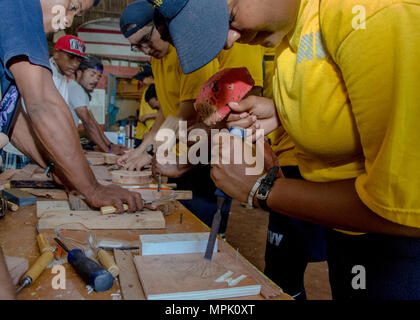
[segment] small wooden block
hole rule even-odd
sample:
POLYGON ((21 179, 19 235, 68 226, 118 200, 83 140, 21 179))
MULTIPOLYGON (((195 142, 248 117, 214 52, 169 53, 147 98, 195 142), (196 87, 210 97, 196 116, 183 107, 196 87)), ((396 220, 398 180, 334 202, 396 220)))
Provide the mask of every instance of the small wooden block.
MULTIPOLYGON (((140 255, 153 255, 176 254, 198 253, 206 251, 209 235, 207 231, 202 233, 186 233, 166 234, 144 235, 140 235, 140 255)), ((214 248, 214 252, 217 252, 217 238, 214 248)))
POLYGON ((153 182, 152 172, 150 170, 140 171, 131 171, 121 170, 111 171, 112 181, 113 183, 118 184, 135 185, 139 185, 151 183, 153 182))
POLYGON ((109 165, 117 164, 117 159, 118 161, 119 156, 111 153, 104 154, 105 156, 105 162, 108 166, 109 165))
POLYGON ((114 254, 116 262, 120 270, 119 278, 122 294, 124 300, 145 300, 145 296, 133 261, 133 257, 131 252, 124 251, 120 250, 114 250, 114 254))
POLYGON ((98 211, 70 211, 61 210, 57 211, 51 211, 44 214, 39 221, 39 229, 53 229, 60 224, 74 223, 74 230, 79 230, 76 223, 81 223, 87 228, 93 230, 129 230, 152 229, 161 229, 165 228, 165 220, 162 213, 159 211, 144 211, 135 213, 131 213, 107 215, 103 215, 98 211))
POLYGON ((134 260, 143 288, 145 294, 148 300, 165 300, 169 299, 178 300, 190 299, 194 300, 215 299, 241 297, 251 295, 258 295, 262 287, 249 275, 248 270, 238 263, 228 255, 221 253, 214 254, 211 261, 204 259, 202 252, 194 254, 159 255, 141 256, 134 257, 134 260), (239 282, 231 286, 225 281, 215 282, 223 276, 226 276, 230 271, 230 280, 243 278, 239 282))
POLYGON ((40 197, 44 197, 49 199, 60 200, 65 200, 69 199, 67 194, 64 190, 56 189, 43 189, 25 188, 24 190, 29 193, 35 196, 40 197))
POLYGON ((37 201, 36 204, 36 211, 37 217, 41 217, 46 213, 53 211, 70 210, 69 202, 64 200, 60 201, 37 201))
POLYGON ((89 164, 93 166, 98 165, 102 165, 106 163, 105 161, 105 157, 103 153, 95 152, 89 152, 86 156, 87 159, 89 164))
POLYGON ((81 195, 79 195, 69 194, 69 198, 68 202, 71 210, 80 211, 89 211, 94 210, 89 207, 89 206, 84 200, 85 198, 81 195))
POLYGON ((9 201, 16 204, 21 207, 26 206, 33 205, 31 204, 36 204, 36 197, 29 193, 21 190, 19 189, 10 189, 6 190, 3 190, 2 193, 3 197, 7 199, 9 201))
POLYGON ((20 279, 24 273, 28 270, 29 265, 28 264, 28 260, 23 258, 17 257, 15 257, 5 256, 5 259, 8 270, 10 275, 12 279, 13 285, 17 285, 18 284, 20 279))

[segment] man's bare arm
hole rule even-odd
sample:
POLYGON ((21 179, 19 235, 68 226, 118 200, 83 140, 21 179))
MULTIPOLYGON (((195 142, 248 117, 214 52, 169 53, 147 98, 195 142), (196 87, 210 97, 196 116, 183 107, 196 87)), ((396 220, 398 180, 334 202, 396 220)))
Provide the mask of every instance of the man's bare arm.
POLYGON ((1 247, 0 248, 0 300, 12 300, 16 299, 15 291, 6 263, 1 247))
POLYGON ((115 186, 103 186, 98 183, 82 151, 79 139, 69 108, 55 87, 50 72, 46 69, 21 59, 12 63, 9 68, 15 78, 17 86, 24 99, 27 111, 28 120, 40 153, 46 164, 53 161, 55 165, 53 172, 68 188, 73 188, 85 196, 90 205, 97 207, 108 205, 114 205, 119 212, 123 212, 123 203, 128 203, 131 212, 143 209, 142 199, 140 195, 115 186))

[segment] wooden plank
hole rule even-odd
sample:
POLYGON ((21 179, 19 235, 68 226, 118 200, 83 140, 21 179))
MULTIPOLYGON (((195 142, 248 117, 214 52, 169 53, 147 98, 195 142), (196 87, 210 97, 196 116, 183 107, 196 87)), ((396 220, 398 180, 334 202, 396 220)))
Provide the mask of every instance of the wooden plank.
POLYGON ((69 194, 69 201, 68 199, 69 205, 71 210, 80 211, 89 211, 94 210, 89 207, 89 206, 84 200, 85 198, 81 195, 79 195, 69 194))
POLYGON ((107 154, 105 154, 105 162, 108 166, 109 165, 117 164, 117 159, 118 161, 119 156, 111 153, 107 154))
POLYGON ((28 264, 28 260, 24 258, 17 257, 5 256, 5 259, 8 270, 10 275, 12 279, 13 285, 17 285, 18 284, 20 279, 24 273, 28 270, 29 265, 28 264))
POLYGON ((24 188, 26 189, 21 189, 26 191, 29 193, 38 197, 44 197, 49 199, 60 200, 65 200, 69 199, 67 194, 64 190, 56 189, 42 189, 24 188))
POLYGON ((231 256, 233 259, 233 254, 238 256, 237 260, 235 256, 235 258, 238 263, 242 264, 244 268, 247 268, 249 273, 261 286, 261 295, 266 299, 276 299, 282 297, 287 297, 283 292, 278 286, 262 273, 253 265, 239 253, 235 252, 229 244, 226 244, 220 248, 220 251, 226 254, 231 256))
POLYGON ((47 213, 51 211, 70 210, 69 202, 65 200, 60 200, 62 201, 37 201, 36 204, 36 213, 37 217, 41 217, 46 213, 47 213))
POLYGON ((259 294, 261 287, 249 274, 246 268, 244 268, 228 255, 219 252, 214 254, 211 261, 204 258, 202 253, 187 254, 165 255, 136 256, 134 260, 142 285, 145 294, 148 300, 164 300, 168 299, 179 300, 190 299, 197 300, 231 298, 259 294), (226 281, 218 281, 221 277, 229 275, 227 281, 242 279, 238 283, 229 285, 226 281))
MULTIPOLYGON (((55 181, 39 180, 11 180, 9 183, 11 188, 27 188, 48 189, 56 189, 61 187, 54 182, 55 181)), ((34 178, 33 176, 32 179, 34 178)))
MULTIPOLYGON (((140 235, 140 255, 153 255, 174 254, 205 253, 209 237, 209 232, 203 232, 201 233, 186 233, 164 234, 144 235, 140 235)), ((217 252, 217 238, 214 249, 214 252, 217 252)))
POLYGON ((88 152, 86 155, 87 160, 90 165, 94 166, 99 165, 103 165, 106 163, 104 154, 99 152, 88 152))
POLYGON ((160 190, 162 191, 158 192, 157 191, 154 193, 155 199, 158 198, 164 197, 174 194, 177 196, 173 199, 176 200, 191 200, 193 196, 193 195, 192 191, 188 190, 160 190))
POLYGON ((126 300, 145 300, 145 296, 133 261, 133 257, 131 252, 120 250, 114 250, 114 254, 117 265, 120 270, 119 277, 119 281, 122 293, 123 299, 126 300))
POLYGON ((118 184, 135 185, 148 184, 153 182, 154 181, 151 170, 137 171, 116 170, 111 172, 112 180, 113 183, 118 184))
MULTIPOLYGON (((41 230, 46 229, 53 229, 58 225, 70 223, 80 223, 92 230, 129 230, 152 229, 161 229, 165 228, 165 220, 161 211, 145 211, 134 213, 129 213, 114 215, 103 215, 98 211, 68 211, 62 210, 60 211, 51 211, 44 214, 39 221, 39 227, 41 230)), ((77 231, 77 224, 75 224, 76 228, 77 231)))

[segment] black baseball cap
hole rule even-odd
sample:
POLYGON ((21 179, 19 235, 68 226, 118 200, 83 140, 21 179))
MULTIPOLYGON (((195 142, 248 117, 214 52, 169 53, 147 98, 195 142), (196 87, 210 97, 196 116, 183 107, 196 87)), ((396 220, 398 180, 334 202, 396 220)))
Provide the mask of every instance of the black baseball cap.
POLYGON ((223 48, 227 40, 229 28, 229 16, 227 0, 147 0, 160 14, 166 18, 170 33, 180 61, 182 69, 184 73, 190 73, 204 66, 215 58, 223 48))
POLYGON ((152 76, 153 78, 153 74, 151 66, 148 64, 144 64, 146 65, 141 66, 138 73, 132 78, 142 81, 146 78, 152 76))
POLYGON ((97 6, 99 4, 101 0, 95 0, 93 6, 97 6))
POLYGON ((154 15, 154 10, 152 6, 150 6, 146 0, 141 0, 132 3, 127 6, 123 12, 120 17, 120 25, 121 33, 127 38, 129 37, 148 24, 153 21, 154 15))
POLYGON ((85 56, 85 59, 82 60, 80 64, 78 69, 82 71, 89 69, 95 69, 101 72, 102 73, 104 68, 102 63, 101 60, 96 57, 92 56, 85 56))

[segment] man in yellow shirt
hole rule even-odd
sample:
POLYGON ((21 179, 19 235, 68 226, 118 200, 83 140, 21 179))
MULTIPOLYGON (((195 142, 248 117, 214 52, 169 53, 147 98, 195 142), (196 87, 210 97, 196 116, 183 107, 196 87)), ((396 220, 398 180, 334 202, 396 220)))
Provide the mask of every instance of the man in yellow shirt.
MULTIPOLYGON (((119 159, 119 163, 123 165, 128 170, 140 170, 146 165, 151 164, 153 158, 145 151, 148 146, 156 144, 154 138, 165 119, 170 116, 176 116, 181 120, 187 121, 188 126, 195 124, 197 117, 193 104, 203 84, 214 74, 218 71, 218 64, 215 59, 202 68, 188 75, 182 72, 178 57, 175 48, 162 38, 152 21, 153 17, 153 10, 146 0, 131 3, 124 11, 120 20, 122 34, 131 42, 133 50, 140 50, 151 57, 151 64, 155 82, 156 90, 161 109, 149 134, 137 149, 119 159)), ((216 188, 210 177, 210 166, 196 166, 193 170, 191 164, 180 164, 176 165, 166 164, 164 174, 176 179, 170 182, 176 182, 179 189, 193 190, 193 199, 180 202, 210 227, 217 208, 215 192, 216 188), (171 175, 171 167, 176 171, 175 175, 171 175)), ((222 210, 222 215, 228 216, 230 209, 230 201, 227 201, 222 210)), ((226 222, 218 229, 223 233, 226 227, 226 222)))
MULTIPOLYGON (((324 232, 324 227, 298 219, 279 214, 270 210, 266 245, 264 273, 272 280, 278 284, 283 290, 291 295, 296 300, 306 300, 306 292, 304 284, 304 275, 308 262, 318 262, 326 260, 326 248, 324 232)), ((283 175, 287 178, 298 179, 303 179, 298 168, 295 153, 294 143, 288 135, 283 126, 280 126, 266 136, 276 156, 283 175)), ((264 48, 264 76, 263 97, 273 99, 273 80, 276 67, 275 59, 276 53, 280 46, 272 48, 264 48)))
MULTIPOLYGON (((262 128, 269 132, 273 130, 281 123, 295 143, 299 168, 306 181, 283 178, 267 177, 257 189, 258 198, 250 192, 259 177, 244 175, 247 165, 213 164, 212 177, 218 187, 231 196, 243 201, 250 197, 254 204, 297 218, 327 226, 327 245, 330 281, 334 298, 349 299, 420 299, 420 196, 420 144, 418 133, 420 91, 417 84, 420 74, 420 30, 417 23, 420 18, 420 2, 416 0, 385 0, 381 1, 359 0, 334 1, 330 0, 262 1, 252 0, 185 0, 175 4, 166 0, 157 8, 168 20, 168 27, 179 52, 184 71, 189 72, 205 64, 222 45, 229 47, 236 41, 271 46, 281 42, 286 45, 277 59, 277 69, 275 73, 274 101, 257 97, 250 97, 237 104, 230 104, 237 114, 228 117, 231 124, 262 128), (205 45, 200 50, 197 45, 198 30, 207 30, 206 41, 213 44, 215 49, 210 56, 205 45), (181 33, 187 29, 187 24, 195 27, 185 38, 181 33), (350 235, 333 229, 366 233, 362 235, 350 235), (194 41, 197 50, 189 55, 187 50, 194 41), (206 17, 195 14, 205 9, 206 17), (219 25, 207 28, 212 20, 219 25)), ((213 150, 213 155, 222 154, 223 150, 213 150)))
POLYGON ((158 108, 153 108, 146 99, 146 93, 150 85, 154 84, 154 80, 152 70, 150 65, 146 64, 140 68, 140 71, 133 77, 137 80, 141 82, 144 87, 143 92, 140 103, 139 110, 139 116, 136 128, 135 129, 135 148, 137 148, 141 143, 145 135, 149 132, 152 127, 157 116, 158 108))

